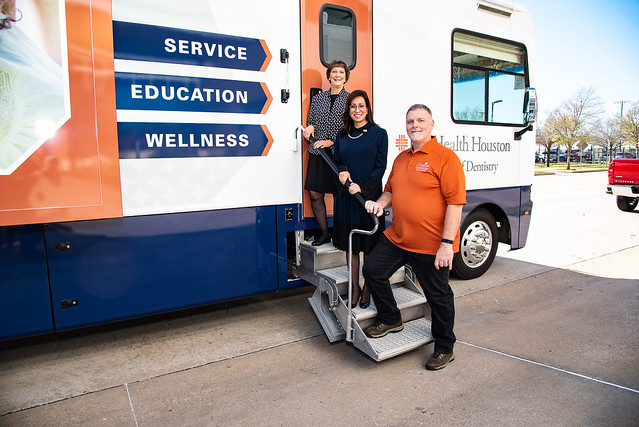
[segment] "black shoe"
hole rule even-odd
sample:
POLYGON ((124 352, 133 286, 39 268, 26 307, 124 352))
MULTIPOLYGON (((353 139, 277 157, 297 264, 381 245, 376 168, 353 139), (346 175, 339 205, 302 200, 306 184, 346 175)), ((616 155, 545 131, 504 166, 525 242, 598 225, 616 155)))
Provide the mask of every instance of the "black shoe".
POLYGON ((326 243, 329 243, 331 240, 330 236, 327 237, 318 239, 313 241, 312 244, 314 246, 320 246, 326 243))
POLYGON ((355 298, 354 302, 351 302, 351 306, 353 309, 356 308, 359 301, 359 296, 356 298, 355 298))
POLYGON ((360 306, 363 310, 364 309, 368 308, 370 305, 370 297, 371 299, 370 293, 366 284, 365 283, 360 296, 360 306), (364 296, 367 295, 368 297, 368 301, 364 303, 364 296))
POLYGON ((398 332, 403 330, 404 326, 401 320, 396 323, 391 325, 387 325, 383 323, 379 323, 366 329, 365 332, 366 335, 372 338, 378 338, 382 337, 386 335, 390 332, 398 332))

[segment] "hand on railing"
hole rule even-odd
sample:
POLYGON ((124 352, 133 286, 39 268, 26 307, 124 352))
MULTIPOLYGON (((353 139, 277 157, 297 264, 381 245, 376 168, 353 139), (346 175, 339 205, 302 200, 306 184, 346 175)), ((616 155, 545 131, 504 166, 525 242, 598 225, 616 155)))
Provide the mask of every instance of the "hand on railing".
POLYGON ((314 126, 310 125, 305 128, 303 128, 303 137, 310 141, 311 138, 314 138, 314 126))
MULTIPOLYGON (((352 194, 361 205, 362 207, 366 209, 366 202, 361 193, 361 189, 359 189, 359 185, 353 183, 350 178, 350 173, 348 178, 343 184, 349 189, 349 193, 352 194), (352 193, 350 189, 351 185, 355 185, 358 187, 354 188, 352 193)), ((322 149, 318 149, 319 153, 327 163, 334 173, 339 177, 340 173, 337 166, 329 155, 322 149)), ((379 225, 379 221, 376 215, 370 214, 371 217, 375 225, 375 231, 379 225)), ((309 142, 312 144, 317 141, 312 135, 309 139, 309 142)))
POLYGON ((365 208, 367 212, 378 217, 387 214, 384 209, 381 203, 376 202, 371 200, 367 200, 365 204, 365 208))

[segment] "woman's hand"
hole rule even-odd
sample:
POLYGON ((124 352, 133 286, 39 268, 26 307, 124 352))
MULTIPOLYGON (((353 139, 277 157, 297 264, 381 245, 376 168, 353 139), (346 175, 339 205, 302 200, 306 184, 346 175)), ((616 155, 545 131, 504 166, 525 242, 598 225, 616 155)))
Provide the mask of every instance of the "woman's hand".
POLYGON ((329 140, 322 140, 314 143, 313 147, 317 149, 321 148, 325 148, 330 147, 335 143, 333 141, 329 140))
POLYGON ((354 183, 353 183, 349 186, 348 190, 351 195, 353 195, 359 192, 361 192, 361 189, 358 184, 354 183))
POLYGON ((345 185, 346 181, 349 180, 350 180, 350 173, 347 171, 343 171, 339 173, 338 177, 342 185, 345 185))
POLYGON ((305 139, 310 140, 310 136, 314 136, 314 126, 310 125, 303 130, 303 135, 305 139))

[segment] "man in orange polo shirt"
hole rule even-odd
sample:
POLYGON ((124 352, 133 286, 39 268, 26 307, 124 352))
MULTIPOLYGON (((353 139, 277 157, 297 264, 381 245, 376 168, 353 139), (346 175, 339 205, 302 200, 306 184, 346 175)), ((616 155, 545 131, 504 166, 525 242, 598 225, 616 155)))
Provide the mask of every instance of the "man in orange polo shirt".
POLYGON ((441 369, 454 359, 453 348, 456 339, 453 331, 455 310, 453 292, 448 282, 454 254, 459 250, 459 227, 463 207, 466 203, 465 178, 461 162, 452 150, 438 143, 436 138, 431 135, 434 123, 430 109, 420 103, 409 108, 406 117, 406 129, 413 146, 401 153, 396 159, 382 195, 377 201, 366 201, 367 212, 381 216, 386 208, 393 206, 393 225, 388 228, 363 265, 363 275, 374 299, 378 313, 378 323, 366 329, 365 334, 374 338, 385 336, 388 332, 397 332, 403 329, 401 315, 391 289, 389 279, 396 270, 408 262, 413 268, 430 306, 432 315, 432 333, 435 340, 434 352, 426 364, 426 369, 433 370, 441 369))

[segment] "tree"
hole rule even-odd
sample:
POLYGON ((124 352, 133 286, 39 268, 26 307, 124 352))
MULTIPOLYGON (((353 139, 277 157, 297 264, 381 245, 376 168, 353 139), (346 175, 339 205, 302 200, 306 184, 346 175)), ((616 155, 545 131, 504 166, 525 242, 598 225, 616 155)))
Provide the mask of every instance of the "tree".
POLYGON ((589 144, 593 143, 592 130, 593 126, 589 126, 587 130, 583 133, 578 135, 576 139, 575 148, 579 151, 580 155, 580 162, 582 158, 583 160, 584 154, 589 144))
POLYGON ((616 149, 620 144, 618 119, 608 119, 607 121, 596 124, 594 128, 594 137, 597 145, 602 146, 608 154, 608 161, 610 161, 612 156, 616 149))
POLYGON ((569 99, 565 101, 556 109, 551 113, 546 123, 553 136, 560 145, 565 145, 567 149, 567 169, 570 169, 570 156, 573 146, 582 139, 586 133, 589 126, 595 124, 597 120, 603 112, 603 104, 596 92, 595 88, 590 87, 581 89, 569 99))
POLYGON ((550 153, 551 147, 553 143, 551 134, 548 129, 546 122, 539 122, 537 125, 536 140, 536 144, 540 146, 545 148, 546 155, 545 162, 547 167, 549 167, 550 157, 550 153))
POLYGON ((620 122, 621 136, 623 140, 634 145, 636 150, 636 153, 639 154, 639 101, 632 104, 632 106, 625 116, 621 118, 620 122))

